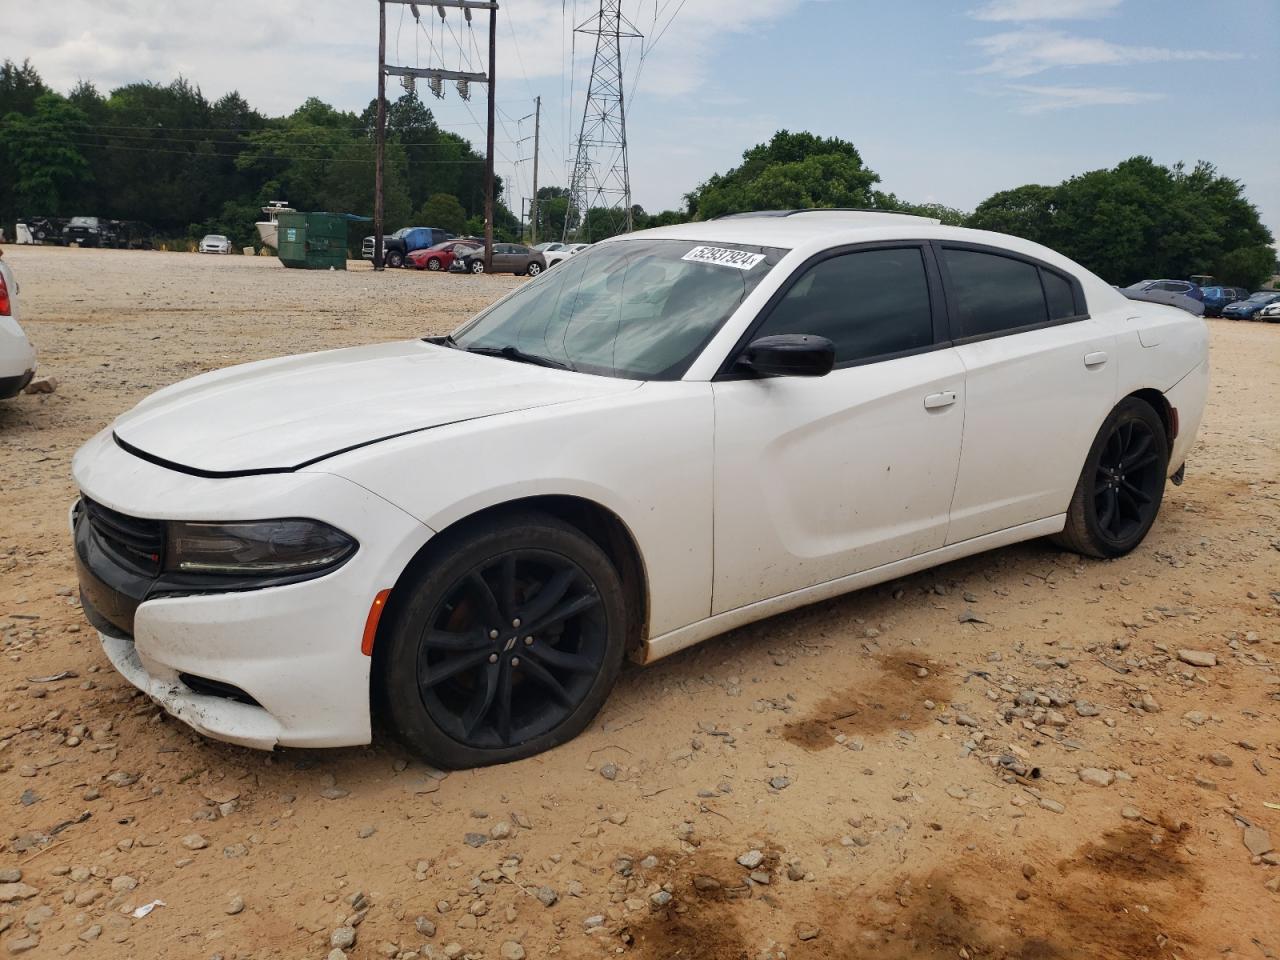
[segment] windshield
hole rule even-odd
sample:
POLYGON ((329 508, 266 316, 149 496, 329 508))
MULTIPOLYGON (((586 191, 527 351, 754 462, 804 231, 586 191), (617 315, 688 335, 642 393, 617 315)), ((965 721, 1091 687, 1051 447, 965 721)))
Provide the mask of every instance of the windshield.
POLYGON ((639 239, 606 243, 589 248, 521 287, 457 331, 452 341, 460 348, 494 350, 512 346, 521 353, 547 359, 577 371, 629 379, 678 380, 713 334, 788 251, 778 248, 729 244, 706 245, 691 241, 639 239))
POLYGON ((1263 302, 1267 302, 1280 297, 1280 293, 1272 292, 1259 292, 1252 295, 1249 299, 1252 301, 1263 302))

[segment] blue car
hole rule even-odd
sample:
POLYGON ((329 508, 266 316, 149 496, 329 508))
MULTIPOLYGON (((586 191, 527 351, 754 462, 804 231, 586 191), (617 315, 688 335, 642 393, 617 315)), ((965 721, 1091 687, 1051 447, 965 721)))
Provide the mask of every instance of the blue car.
POLYGON ((1180 294, 1198 301, 1203 301, 1203 292, 1201 287, 1194 283, 1180 280, 1160 279, 1162 280, 1144 280, 1129 286, 1124 290, 1141 293, 1166 292, 1180 294))
POLYGON ((1246 299, 1232 303, 1223 308, 1221 314, 1222 318, 1252 320, 1262 308, 1280 300, 1280 291, 1264 291, 1256 292, 1246 299))
POLYGON ((1212 317, 1221 316, 1222 310, 1228 305, 1237 301, 1247 299, 1250 295, 1248 291, 1240 288, 1220 286, 1210 286, 1202 288, 1205 316, 1212 317))

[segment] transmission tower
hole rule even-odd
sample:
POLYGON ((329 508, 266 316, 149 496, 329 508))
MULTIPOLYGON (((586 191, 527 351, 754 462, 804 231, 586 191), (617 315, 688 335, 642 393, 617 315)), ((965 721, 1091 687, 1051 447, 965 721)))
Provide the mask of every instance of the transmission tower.
POLYGON ((596 37, 592 68, 569 188, 569 206, 565 218, 564 239, 581 233, 588 211, 594 208, 609 210, 614 231, 634 229, 628 163, 621 47, 621 41, 643 36, 621 12, 621 0, 600 0, 598 12, 575 28, 575 32, 596 37))

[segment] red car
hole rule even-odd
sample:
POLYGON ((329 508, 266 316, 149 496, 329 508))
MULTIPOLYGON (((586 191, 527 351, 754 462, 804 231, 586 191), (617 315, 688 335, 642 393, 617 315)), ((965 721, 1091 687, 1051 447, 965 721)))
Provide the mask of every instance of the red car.
POLYGON ((474 249, 474 244, 456 240, 448 240, 423 249, 410 252, 406 258, 408 266, 431 271, 448 271, 456 259, 468 250, 474 249))

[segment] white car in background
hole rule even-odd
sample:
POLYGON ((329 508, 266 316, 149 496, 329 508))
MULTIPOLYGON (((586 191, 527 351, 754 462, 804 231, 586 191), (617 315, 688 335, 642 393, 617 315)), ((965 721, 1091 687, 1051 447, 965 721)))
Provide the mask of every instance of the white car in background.
POLYGON ((578 243, 574 244, 560 245, 559 248, 544 252, 544 256, 547 264, 548 269, 563 261, 568 259, 592 245, 578 243))
POLYGON ((15 397, 31 380, 34 374, 36 361, 36 352, 19 323, 18 286, 12 271, 0 254, 0 400, 15 397))
POLYGON ((210 736, 260 748, 368 743, 374 713, 435 764, 464 767, 524 758, 576 736, 604 703, 626 657, 648 663, 739 625, 996 547, 1045 536, 1089 557, 1118 557, 1137 547, 1154 523, 1168 479, 1179 483, 1204 410, 1208 379, 1207 327, 1200 317, 1171 306, 1131 301, 1073 261, 1029 241, 898 214, 798 210, 685 224, 613 237, 516 289, 450 335, 263 361, 205 374, 155 393, 88 442, 75 456, 74 542, 84 611, 117 669, 172 714, 210 736))
POLYGON ((1276 302, 1264 307, 1256 314, 1254 319, 1259 321, 1276 323, 1280 321, 1280 302, 1276 302))
POLYGON ((226 236, 220 235, 206 235, 201 240, 199 246, 199 252, 203 254, 232 254, 232 242, 226 236))

